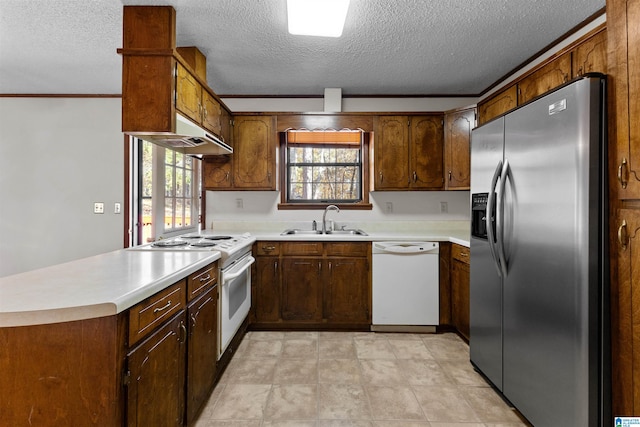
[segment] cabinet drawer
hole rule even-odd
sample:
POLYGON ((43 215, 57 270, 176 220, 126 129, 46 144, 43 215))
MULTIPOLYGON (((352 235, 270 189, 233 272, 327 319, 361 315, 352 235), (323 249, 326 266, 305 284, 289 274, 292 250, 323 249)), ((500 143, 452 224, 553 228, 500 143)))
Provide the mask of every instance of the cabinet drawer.
POLYGON ((255 244, 254 249, 255 247, 255 253, 260 256, 261 255, 280 255, 280 242, 268 241, 260 241, 255 244))
POLYGON ((452 258, 459 261, 464 263, 469 264, 470 260, 469 255, 470 257, 470 253, 469 248, 457 244, 453 244, 451 248, 451 254, 452 258))
POLYGON ((186 279, 183 280, 148 298, 129 309, 129 347, 147 335, 156 327, 160 325, 163 321, 184 308, 186 301, 186 279))
POLYGON ((363 242, 334 242, 330 243, 326 243, 327 256, 348 256, 360 257, 367 256, 370 251, 370 244, 363 242))
POLYGON ((187 291, 188 301, 190 301, 207 290, 217 282, 218 272, 218 265, 216 261, 208 266, 201 269, 189 276, 187 282, 187 291))
POLYGON ((281 250, 283 255, 316 255, 321 256, 323 253, 323 242, 284 242, 281 246, 281 250))

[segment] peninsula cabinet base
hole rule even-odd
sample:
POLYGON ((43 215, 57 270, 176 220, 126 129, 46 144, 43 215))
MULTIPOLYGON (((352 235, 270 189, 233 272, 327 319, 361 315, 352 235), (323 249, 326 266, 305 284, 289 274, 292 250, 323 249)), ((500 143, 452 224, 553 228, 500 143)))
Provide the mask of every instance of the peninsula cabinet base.
POLYGON ((124 339, 126 322, 118 321, 118 316, 105 317, 71 322, 30 326, 0 328, 0 426, 122 426, 124 403, 123 377, 125 357, 124 339))

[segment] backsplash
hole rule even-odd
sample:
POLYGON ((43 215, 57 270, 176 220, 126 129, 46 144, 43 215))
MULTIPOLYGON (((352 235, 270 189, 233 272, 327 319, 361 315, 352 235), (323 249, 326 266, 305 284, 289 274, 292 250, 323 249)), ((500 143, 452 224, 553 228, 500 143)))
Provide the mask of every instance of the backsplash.
MULTIPOLYGON (((336 229, 344 225, 348 228, 362 228, 368 231, 447 231, 451 230, 464 231, 469 229, 469 191, 431 191, 429 192, 370 192, 370 201, 373 206, 372 210, 342 210, 338 213, 330 212, 326 218, 335 221, 336 229)), ((208 191, 206 198, 206 228, 233 230, 280 231, 286 228, 311 228, 312 221, 321 222, 323 210, 278 210, 277 206, 280 200, 280 192, 244 191, 208 191)))

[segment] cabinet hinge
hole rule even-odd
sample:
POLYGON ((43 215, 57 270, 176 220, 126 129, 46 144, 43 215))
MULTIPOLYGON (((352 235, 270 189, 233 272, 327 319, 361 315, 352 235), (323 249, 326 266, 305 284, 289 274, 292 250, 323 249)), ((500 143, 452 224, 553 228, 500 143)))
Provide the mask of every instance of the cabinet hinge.
POLYGON ((123 384, 126 388, 130 383, 131 379, 131 374, 130 370, 126 370, 123 376, 123 384))

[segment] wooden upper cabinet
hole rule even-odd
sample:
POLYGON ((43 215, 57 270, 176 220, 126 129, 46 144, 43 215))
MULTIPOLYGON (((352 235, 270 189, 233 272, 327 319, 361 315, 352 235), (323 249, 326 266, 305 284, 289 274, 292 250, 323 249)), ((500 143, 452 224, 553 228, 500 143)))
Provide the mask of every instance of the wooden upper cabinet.
POLYGON ((423 116, 379 116, 374 121, 374 169, 373 184, 374 190, 415 190, 442 189, 443 183, 442 169, 443 165, 443 127, 441 115, 423 116))
POLYGON ((202 172, 203 188, 210 190, 233 189, 232 174, 232 165, 233 163, 231 155, 221 155, 219 156, 205 156, 202 166, 202 172))
POLYGON ((184 67, 178 63, 176 73, 176 109, 195 122, 199 124, 202 122, 202 107, 201 102, 203 90, 200 84, 192 74, 184 67))
POLYGON ((607 0, 608 65, 608 73, 613 83, 609 88, 612 108, 608 116, 614 120, 609 127, 609 140, 615 143, 615 150, 612 155, 616 168, 611 177, 616 184, 612 189, 620 200, 640 199, 640 119, 640 45, 640 0, 607 0))
POLYGON ((202 126, 227 142, 225 137, 222 133, 222 126, 221 122, 222 114, 222 108, 219 102, 212 96, 207 91, 203 90, 202 95, 202 126))
POLYGON ((417 189, 442 189, 444 184, 443 175, 443 147, 444 143, 443 128, 443 118, 440 116, 415 116, 410 118, 410 144, 409 148, 410 164, 410 187, 417 189))
POLYGON ((479 126, 517 107, 518 104, 517 99, 518 88, 515 84, 478 104, 478 125, 479 126))
POLYGON ((596 72, 607 73, 607 31, 605 30, 599 32, 583 42, 572 51, 572 76, 577 77, 587 73, 596 72))
POLYGON ((378 116, 374 122, 374 190, 396 190, 407 189, 409 182, 409 166, 408 162, 409 144, 408 133, 409 135, 408 116, 378 116))
POLYGON ((468 190, 470 187, 470 149, 471 131, 475 126, 475 107, 448 113, 445 116, 445 188, 448 190, 468 190))
POLYGON ((237 116, 234 121, 233 185, 236 189, 257 190, 276 190, 276 150, 275 117, 271 116, 237 116))
POLYGON ((568 81, 572 75, 571 70, 572 61, 570 52, 567 52, 544 66, 522 80, 518 84, 519 93, 518 98, 519 105, 525 103, 534 98, 568 81))

